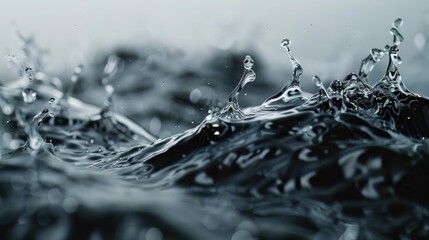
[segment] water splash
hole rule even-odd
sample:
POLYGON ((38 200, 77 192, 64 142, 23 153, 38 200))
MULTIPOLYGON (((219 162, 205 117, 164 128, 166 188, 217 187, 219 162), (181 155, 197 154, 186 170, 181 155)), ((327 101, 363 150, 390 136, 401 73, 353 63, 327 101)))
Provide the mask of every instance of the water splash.
POLYGON ((39 132, 39 128, 45 119, 46 119, 53 116, 51 112, 49 112, 49 110, 45 108, 45 109, 34 116, 32 120, 29 124, 27 128, 28 140, 28 145, 31 149, 36 150, 40 149, 40 148, 44 142, 44 141, 39 132))
POLYGON ((293 69, 292 79, 291 79, 279 93, 266 100, 264 103, 264 108, 272 108, 277 109, 280 107, 277 105, 283 105, 284 102, 297 100, 295 98, 302 96, 302 93, 300 85, 300 78, 303 73, 302 67, 298 60, 292 55, 290 47, 291 42, 288 38, 284 38, 281 42, 281 46, 286 50, 292 65, 293 69))
POLYGON ((403 36, 399 33, 398 28, 403 25, 403 20, 399 18, 394 21, 393 26, 390 31, 390 32, 393 37, 393 46, 388 47, 389 63, 385 74, 382 79, 378 82, 374 88, 389 88, 390 92, 399 91, 410 93, 410 91, 405 87, 398 69, 398 65, 402 63, 402 61, 398 53, 399 49, 398 47, 400 43, 404 40, 403 36))
POLYGON ((364 59, 361 64, 359 72, 359 77, 363 79, 368 83, 368 76, 372 71, 376 63, 378 62, 385 56, 388 51, 390 47, 388 46, 387 46, 382 50, 375 48, 373 48, 367 58, 364 59))
POLYGON ((403 24, 403 22, 401 18, 398 18, 393 22, 392 27, 390 30, 390 34, 391 33, 393 37, 393 41, 394 45, 398 46, 398 45, 402 43, 404 39, 402 35, 399 33, 398 28, 402 26, 403 24))
POLYGON ((254 64, 254 60, 248 55, 244 58, 243 63, 244 71, 242 76, 238 84, 234 90, 230 93, 225 102, 225 106, 224 107, 219 114, 220 117, 232 118, 236 118, 241 119, 246 117, 250 115, 243 112, 238 103, 238 97, 240 93, 249 82, 255 81, 256 75, 252 68, 254 64))
MULTIPOLYGON (((275 101, 249 108, 240 108, 238 98, 246 84, 255 80, 254 63, 249 55, 243 61, 244 73, 237 86, 226 99, 224 108, 219 112, 210 112, 205 121, 194 128, 168 138, 144 142, 137 138, 139 131, 125 118, 114 124, 107 118, 101 118, 100 109, 83 103, 71 96, 68 106, 62 105, 68 112, 55 111, 56 117, 51 116, 59 91, 46 83, 37 80, 37 97, 31 105, 21 101, 21 89, 0 88, 0 108, 9 114, 1 115, 1 144, 8 143, 7 152, 1 155, 0 167, 1 179, 0 210, 7 210, 8 215, 0 214, 0 231, 8 240, 36 237, 47 239, 67 238, 90 239, 113 236, 119 239, 156 238, 175 239, 356 239, 364 238, 373 239, 426 239, 429 234, 429 198, 424 194, 427 188, 429 148, 426 139, 429 135, 429 100, 412 93, 403 87, 397 66, 400 62, 398 38, 394 36, 394 44, 383 50, 372 50, 369 62, 358 74, 351 73, 339 80, 333 80, 326 89, 318 76, 312 78, 319 90, 314 94, 304 92, 299 85, 302 67, 290 53, 289 40, 284 43, 294 67, 292 79, 287 86, 299 90, 299 95, 281 93, 275 101), (365 80, 375 64, 382 59, 383 54, 389 55, 389 65, 382 80, 373 87, 365 80), (26 142, 28 147, 37 151, 15 151, 26 142), (47 101, 49 106, 40 112, 47 101)), ((101 80, 108 96, 113 94, 112 79, 128 75, 115 75, 120 69, 112 56, 106 66, 101 80)), ((394 26, 397 30, 401 24, 396 20, 394 26)))
POLYGON ((312 80, 314 84, 318 87, 319 87, 319 91, 320 95, 327 96, 328 96, 326 89, 323 84, 323 83, 319 77, 317 76, 313 76, 312 80))

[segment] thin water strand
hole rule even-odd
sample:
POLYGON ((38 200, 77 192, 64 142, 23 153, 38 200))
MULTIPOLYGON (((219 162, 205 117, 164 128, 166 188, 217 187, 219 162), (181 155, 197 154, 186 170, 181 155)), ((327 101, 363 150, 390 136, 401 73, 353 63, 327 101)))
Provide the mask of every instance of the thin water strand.
MULTIPOLYGON (((299 96, 302 96, 302 91, 300 85, 300 78, 303 73, 302 67, 298 60, 292 55, 290 46, 291 42, 288 38, 284 38, 281 42, 280 46, 285 49, 291 62, 293 70, 292 77, 290 81, 284 86, 280 92, 266 100, 263 105, 264 108, 271 108, 272 105, 282 104, 282 102, 286 102, 289 100, 294 99, 299 96)), ((278 109, 275 106, 274 109, 278 109)))
POLYGON ((244 72, 239 82, 233 91, 230 93, 225 101, 224 107, 218 116, 224 117, 233 118, 242 118, 246 116, 241 109, 238 102, 238 97, 240 93, 249 82, 253 82, 256 78, 256 74, 252 69, 254 62, 250 55, 246 55, 243 61, 244 72))
POLYGON ((404 39, 402 35, 397 29, 403 25, 403 22, 401 18, 398 18, 393 22, 392 27, 390 30, 390 32, 393 37, 393 41, 394 45, 398 46, 398 45, 402 43, 404 39))
POLYGON ((291 81, 288 83, 288 87, 300 87, 300 78, 303 72, 302 66, 301 65, 297 59, 292 55, 290 46, 291 42, 288 38, 284 38, 281 43, 281 46, 286 50, 292 65, 293 69, 293 73, 291 81))
POLYGON ((319 93, 321 97, 324 96, 328 96, 327 90, 326 89, 323 84, 322 80, 317 76, 313 76, 312 80, 315 85, 319 88, 319 93))

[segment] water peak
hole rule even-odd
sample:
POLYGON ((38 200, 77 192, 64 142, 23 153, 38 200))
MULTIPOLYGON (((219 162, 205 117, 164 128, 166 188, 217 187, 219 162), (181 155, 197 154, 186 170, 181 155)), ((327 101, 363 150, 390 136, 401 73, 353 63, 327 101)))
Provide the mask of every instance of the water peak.
POLYGON ((230 93, 225 101, 224 107, 219 114, 220 118, 221 117, 240 119, 250 115, 244 113, 241 109, 238 103, 238 97, 240 93, 244 88, 247 84, 247 83, 255 81, 256 77, 255 73, 252 69, 254 62, 250 55, 246 55, 243 61, 244 72, 239 82, 233 91, 230 93))
POLYGON ((40 148, 44 142, 44 141, 39 132, 39 128, 43 121, 52 115, 46 107, 45 109, 34 116, 31 122, 27 127, 28 142, 27 142, 29 147, 34 150, 36 150, 40 148))
POLYGON ((281 42, 281 46, 286 50, 292 65, 293 69, 293 73, 292 80, 288 83, 289 87, 295 86, 299 86, 300 84, 299 80, 303 72, 302 66, 301 65, 297 59, 292 55, 290 46, 291 42, 288 38, 284 38, 281 42))

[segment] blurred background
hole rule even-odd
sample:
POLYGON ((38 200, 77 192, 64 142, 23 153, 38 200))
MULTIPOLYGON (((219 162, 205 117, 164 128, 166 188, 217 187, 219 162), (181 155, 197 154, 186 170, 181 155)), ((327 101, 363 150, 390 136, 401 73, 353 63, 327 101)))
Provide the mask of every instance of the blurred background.
MULTIPOLYGON (((292 40, 292 52, 305 69, 302 81, 303 89, 310 92, 315 90, 310 78, 316 74, 327 84, 334 79, 341 79, 350 72, 358 72, 361 60, 367 56, 371 48, 383 48, 385 44, 392 44, 392 39, 389 30, 394 19, 401 17, 405 24, 399 29, 405 39, 399 50, 403 63, 399 68, 406 84, 412 91, 429 96, 429 76, 427 68, 429 63, 429 2, 424 0, 418 1, 363 0, 359 1, 319 1, 315 0, 289 1, 224 0, 212 1, 184 0, 145 1, 131 0, 125 1, 93 0, 83 1, 29 0, 1 1, 0 30, 0 47, 4 55, 13 54, 22 59, 21 45, 13 33, 18 29, 29 43, 42 50, 44 65, 34 70, 47 72, 59 78, 66 87, 76 65, 83 64, 85 70, 72 95, 92 104, 103 106, 105 94, 101 84, 101 75, 108 56, 115 54, 122 59, 121 70, 112 82, 115 89, 115 110, 128 116, 160 136, 168 136, 198 124, 210 108, 222 105, 223 100, 238 82, 243 69, 242 60, 247 53, 255 59, 256 82, 248 85, 239 100, 243 106, 259 104, 268 97, 277 93, 290 77, 292 68, 286 53, 279 45, 282 38, 287 37, 292 40)), ((6 57, 0 60, 0 82, 6 83, 18 78, 17 69, 10 68, 6 57)), ((382 77, 387 62, 386 57, 375 69, 370 77, 373 84, 382 77)))

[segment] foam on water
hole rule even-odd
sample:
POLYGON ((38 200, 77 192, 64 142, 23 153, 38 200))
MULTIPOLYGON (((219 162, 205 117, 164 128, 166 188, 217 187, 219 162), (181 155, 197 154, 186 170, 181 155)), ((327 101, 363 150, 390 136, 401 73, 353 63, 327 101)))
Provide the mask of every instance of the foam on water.
POLYGON ((49 77, 39 80, 33 70, 25 70, 28 84, 20 88, 0 87, 1 126, 0 191, 0 235, 7 239, 262 239, 422 239, 429 237, 429 199, 425 193, 429 185, 429 146, 426 139, 429 135, 429 100, 411 92, 406 88, 398 69, 400 63, 399 46, 403 39, 399 31, 402 20, 394 20, 392 29, 393 45, 381 49, 372 49, 369 56, 363 60, 358 74, 350 73, 344 79, 331 81, 327 89, 319 77, 314 76, 312 80, 319 90, 313 94, 304 92, 300 85, 303 68, 291 52, 291 41, 285 38, 280 45, 287 51, 293 68, 292 77, 281 91, 258 106, 243 109, 239 105, 239 97, 245 86, 256 79, 253 60, 248 54, 243 61, 244 72, 235 89, 230 93, 221 109, 213 111, 196 127, 167 138, 159 139, 114 109, 113 100, 114 89, 112 82, 123 69, 121 56, 109 56, 101 77, 101 83, 107 94, 107 101, 102 109, 84 103, 73 97, 73 91, 83 69, 80 65, 75 70, 68 87, 65 91, 49 77), (369 85, 368 77, 374 67, 385 55, 389 56, 386 74, 373 86, 369 85))

